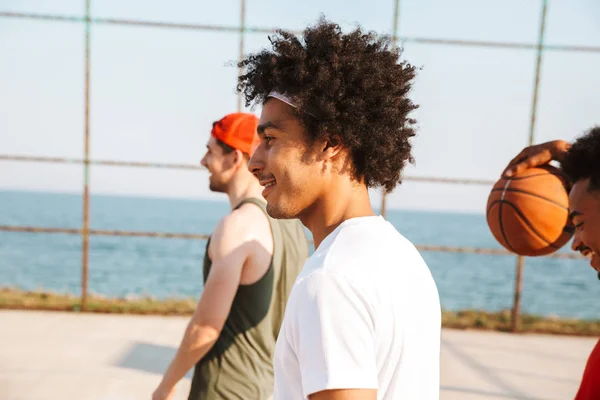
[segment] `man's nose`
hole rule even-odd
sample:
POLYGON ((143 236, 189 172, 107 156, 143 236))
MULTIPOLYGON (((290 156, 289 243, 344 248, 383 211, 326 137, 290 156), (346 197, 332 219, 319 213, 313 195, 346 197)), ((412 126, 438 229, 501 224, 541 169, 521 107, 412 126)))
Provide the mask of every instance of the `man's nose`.
POLYGON ((248 168, 250 172, 258 178, 258 176, 264 167, 264 148, 261 142, 252 155, 248 163, 248 168))

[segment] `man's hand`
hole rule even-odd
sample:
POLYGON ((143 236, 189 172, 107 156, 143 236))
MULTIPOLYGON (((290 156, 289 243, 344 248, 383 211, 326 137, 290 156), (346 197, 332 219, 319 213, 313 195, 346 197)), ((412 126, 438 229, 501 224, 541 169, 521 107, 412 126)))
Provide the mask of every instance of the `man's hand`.
POLYGON ((154 392, 152 396, 152 400, 172 400, 175 392, 175 388, 168 389, 162 388, 160 385, 154 392))
POLYGON ((560 162, 562 161, 569 148, 569 143, 561 140, 557 140, 527 147, 523 150, 511 161, 503 172, 502 176, 507 177, 511 177, 529 168, 531 168, 546 164, 553 160, 560 162))

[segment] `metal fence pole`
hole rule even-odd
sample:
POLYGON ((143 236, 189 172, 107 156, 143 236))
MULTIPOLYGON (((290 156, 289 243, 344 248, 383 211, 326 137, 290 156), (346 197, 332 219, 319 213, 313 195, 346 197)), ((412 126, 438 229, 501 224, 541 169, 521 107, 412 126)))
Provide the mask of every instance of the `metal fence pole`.
POLYGON ((514 300, 512 314, 512 332, 519 332, 519 321, 520 309, 522 286, 522 280, 524 261, 524 256, 518 256, 517 259, 516 270, 515 283, 514 300))
MULTIPOLYGON (((245 12, 246 0, 240 0, 240 31, 239 54, 239 62, 243 61, 244 55, 244 43, 246 26, 245 22, 245 12)), ((242 111, 242 93, 238 93, 237 104, 237 111, 240 112, 242 111)), ((239 68, 239 75, 243 71, 239 68)), ((236 84, 237 86, 237 79, 236 84)))
POLYGON ((88 287, 88 273, 89 251, 89 134, 90 78, 90 31, 91 27, 90 20, 90 6, 91 0, 85 0, 86 13, 85 32, 85 123, 84 156, 84 179, 83 202, 83 216, 82 239, 82 280, 81 309, 85 311, 87 307, 88 287))
MULTIPOLYGON (((548 1, 542 0, 542 4, 540 26, 539 33, 535 75, 533 95, 528 144, 531 145, 534 143, 534 136, 540 79, 542 56, 544 51, 543 46, 545 31, 548 1)), ((519 320, 521 297, 523 269, 525 260, 523 256, 518 256, 517 261, 515 283, 514 301, 512 313, 512 331, 516 333, 519 329, 519 320)))

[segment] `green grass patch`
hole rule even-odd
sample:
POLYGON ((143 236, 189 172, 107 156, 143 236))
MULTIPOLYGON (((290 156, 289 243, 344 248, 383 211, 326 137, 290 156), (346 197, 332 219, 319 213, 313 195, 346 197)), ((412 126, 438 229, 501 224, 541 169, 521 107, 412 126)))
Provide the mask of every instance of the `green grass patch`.
MULTIPOLYGON (((156 299, 149 297, 110 298, 96 295, 88 295, 85 312, 154 315, 192 315, 196 305, 196 299, 156 299)), ((0 288, 0 309, 44 310, 53 311, 82 311, 81 298, 77 296, 43 291, 25 291, 9 288, 0 288)))
MULTIPOLYGON (((151 315, 169 315, 188 316, 193 313, 197 303, 197 299, 185 298, 157 299, 150 297, 138 297, 112 298, 89 294, 86 309, 82 310, 81 297, 45 291, 26 291, 10 288, 0 288, 0 309, 33 310, 61 311, 124 314, 151 315)), ((521 314, 519 321, 519 333, 537 333, 584 336, 600 336, 600 320, 567 319, 555 317, 544 317, 525 314, 521 314)), ((442 311, 442 325, 447 328, 485 330, 509 332, 512 330, 512 319, 510 310, 495 312, 489 312, 477 310, 464 310, 460 311, 442 311)))
MULTIPOLYGON (((600 336, 600 320, 593 320, 571 319, 552 317, 547 317, 525 314, 521 314, 519 318, 518 328, 518 332, 586 336, 600 336)), ((498 312, 489 312, 477 310, 464 310, 455 312, 451 311, 444 311, 442 315, 442 324, 444 327, 460 329, 477 329, 501 331, 508 332, 512 331, 512 320, 511 311, 507 310, 498 312)))

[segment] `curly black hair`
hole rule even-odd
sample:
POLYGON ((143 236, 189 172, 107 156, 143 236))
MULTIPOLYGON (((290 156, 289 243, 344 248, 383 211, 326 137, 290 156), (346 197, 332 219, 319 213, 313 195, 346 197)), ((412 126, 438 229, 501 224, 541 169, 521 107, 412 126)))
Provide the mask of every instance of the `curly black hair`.
POLYGON ((371 32, 363 32, 360 27, 346 34, 342 33, 340 26, 321 17, 316 24, 305 29, 302 39, 287 31, 278 30, 274 37, 269 37, 272 48, 248 56, 237 65, 246 73, 239 76, 237 90, 243 93, 247 106, 265 103, 269 93, 274 90, 292 98, 297 106, 295 112, 306 130, 309 142, 326 137, 339 142, 348 149, 352 159, 353 177, 365 183, 367 187, 381 187, 387 192, 391 192, 402 180, 402 173, 407 161, 415 163, 411 153, 412 147, 409 139, 415 135, 414 125, 416 121, 408 116, 410 112, 418 107, 408 98, 416 68, 405 61, 399 61, 402 50, 392 44, 391 38, 371 32))
POLYGON ((573 142, 561 163, 562 169, 573 183, 581 180, 590 178, 589 190, 600 190, 600 126, 595 126, 573 142))

